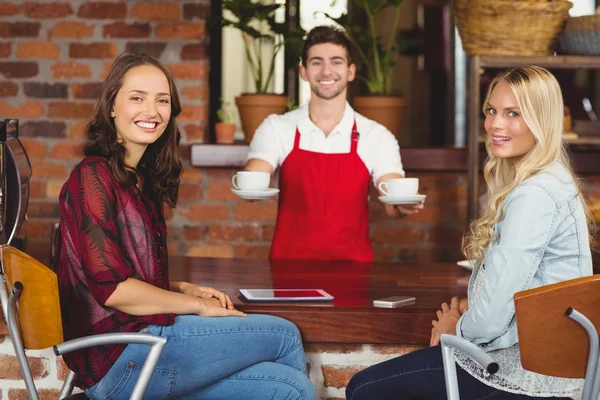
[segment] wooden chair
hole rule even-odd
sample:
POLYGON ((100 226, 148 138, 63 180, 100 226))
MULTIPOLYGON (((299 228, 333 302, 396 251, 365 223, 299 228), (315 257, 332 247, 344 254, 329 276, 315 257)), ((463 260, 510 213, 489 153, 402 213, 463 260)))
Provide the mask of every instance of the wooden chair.
MULTIPOLYGON (((523 369, 546 375, 567 378, 584 378, 585 382, 581 400, 597 399, 600 392, 600 368, 598 368, 599 346, 598 329, 600 326, 600 275, 593 275, 516 293, 514 298, 521 359, 523 369)), ((471 356, 483 366, 492 359, 481 358, 482 350, 463 339, 453 337, 454 341, 448 341, 447 335, 442 335, 442 343, 447 394, 449 400, 459 399, 454 358, 451 346, 461 348, 466 343, 476 348, 471 349, 476 356, 471 356), (459 346, 454 346, 456 341, 460 341, 459 346)))
MULTIPOLYGON (((115 333, 96 335, 63 342, 63 334, 57 276, 53 271, 26 254, 8 245, 0 245, 0 300, 13 345, 30 399, 35 400, 39 398, 25 354, 25 349, 43 349, 52 347, 56 355, 60 355, 92 346, 122 343, 150 344, 149 353, 140 373, 139 379, 133 389, 130 399, 141 400, 166 342, 166 338, 149 334, 131 333, 115 333)), ((74 375, 71 371, 60 393, 60 399, 83 399, 88 398, 83 394, 71 396, 73 388, 72 382, 74 375)))

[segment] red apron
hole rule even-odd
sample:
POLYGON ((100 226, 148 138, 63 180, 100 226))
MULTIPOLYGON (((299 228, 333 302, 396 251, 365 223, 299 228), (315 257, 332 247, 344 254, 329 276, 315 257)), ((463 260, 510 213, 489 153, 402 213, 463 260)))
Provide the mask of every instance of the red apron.
POLYGON ((307 151, 299 148, 300 132, 296 129, 294 147, 281 166, 279 184, 280 189, 276 227, 270 253, 270 259, 300 259, 347 260, 371 262, 373 258, 372 247, 369 234, 368 197, 370 182, 370 173, 356 152, 359 136, 355 121, 353 126, 350 152, 341 154, 329 154, 307 151))

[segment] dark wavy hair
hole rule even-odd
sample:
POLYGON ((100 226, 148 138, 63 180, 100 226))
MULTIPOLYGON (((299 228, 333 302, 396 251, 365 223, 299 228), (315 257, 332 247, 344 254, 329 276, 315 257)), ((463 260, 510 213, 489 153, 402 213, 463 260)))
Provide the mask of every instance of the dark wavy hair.
POLYGON ((178 147, 181 135, 176 122, 176 117, 181 113, 181 105, 175 83, 169 71, 158 61, 154 58, 145 54, 135 53, 122 53, 113 63, 110 71, 102 86, 101 92, 92 117, 86 128, 87 138, 84 149, 85 156, 99 156, 106 159, 113 175, 119 183, 125 187, 136 185, 140 175, 143 179, 143 190, 151 195, 158 201, 165 201, 170 207, 175 207, 177 201, 182 165, 179 158, 178 147), (145 65, 151 65, 161 70, 165 75, 168 81, 171 98, 171 115, 165 130, 158 140, 148 146, 138 164, 136 170, 125 165, 125 148, 117 137, 117 133, 111 112, 117 93, 122 86, 125 74, 132 68, 145 65))
POLYGON ((333 26, 317 26, 309 32, 304 42, 301 59, 302 64, 305 68, 307 64, 308 51, 311 47, 319 44, 330 43, 342 46, 346 49, 348 61, 348 65, 352 64, 351 51, 351 43, 343 30, 333 26))

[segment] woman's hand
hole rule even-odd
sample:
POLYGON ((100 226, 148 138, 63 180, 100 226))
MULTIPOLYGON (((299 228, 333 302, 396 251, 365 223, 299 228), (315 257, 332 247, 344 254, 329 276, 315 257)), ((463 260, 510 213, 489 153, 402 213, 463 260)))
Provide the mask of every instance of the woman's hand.
POLYGON ((247 317, 247 314, 237 310, 225 308, 220 304, 220 300, 214 297, 209 298, 198 298, 199 308, 198 315, 204 317, 219 317, 230 316, 247 317))
POLYGON ((394 205, 386 204, 385 207, 386 214, 390 217, 394 218, 398 218, 402 216, 414 214, 420 212, 424 207, 424 203, 413 205, 394 205))
POLYGON ((461 315, 459 307, 459 301, 458 297, 453 297, 449 306, 446 302, 441 304, 442 309, 437 311, 438 320, 433 320, 432 325, 437 329, 440 334, 450 334, 454 335, 456 331, 456 325, 461 315))
POLYGON ((214 298, 218 299, 220 306, 229 310, 234 310, 234 307, 231 300, 230 300, 229 296, 213 288, 190 284, 183 287, 182 293, 188 295, 204 299, 209 299, 214 298))
MULTIPOLYGON (((468 298, 459 299, 456 297, 451 300, 451 304, 449 307, 447 303, 441 304, 442 310, 437 311, 438 321, 432 321, 433 328, 432 328, 430 340, 430 346, 435 346, 439 345, 441 333, 455 334, 456 330, 456 325, 460 316, 464 314, 468 309, 468 298), (459 314, 454 323, 451 332, 441 332, 436 325, 440 323, 443 316, 446 320, 448 317, 444 317, 444 310, 450 312, 455 301, 457 301, 459 314)), ((445 325, 441 327, 443 330, 446 326, 445 325)))

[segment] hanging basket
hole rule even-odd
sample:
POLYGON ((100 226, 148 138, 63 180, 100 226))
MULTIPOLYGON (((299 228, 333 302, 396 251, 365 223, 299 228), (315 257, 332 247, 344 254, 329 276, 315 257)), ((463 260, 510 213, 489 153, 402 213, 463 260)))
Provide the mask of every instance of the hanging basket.
POLYGON ((465 52, 470 55, 498 55, 531 56, 549 55, 553 53, 558 36, 561 31, 568 16, 568 12, 572 5, 568 0, 454 0, 454 13, 457 26, 465 52))

